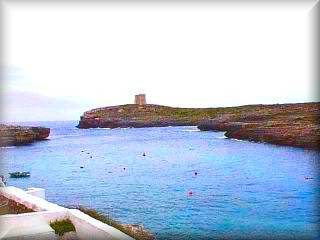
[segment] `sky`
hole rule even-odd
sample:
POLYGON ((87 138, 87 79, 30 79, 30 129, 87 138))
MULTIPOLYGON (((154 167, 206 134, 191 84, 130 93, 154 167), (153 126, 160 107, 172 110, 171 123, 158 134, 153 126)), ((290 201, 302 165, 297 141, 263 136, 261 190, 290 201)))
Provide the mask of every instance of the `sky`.
POLYGON ((314 48, 312 44, 312 30, 310 13, 317 2, 316 0, 299 1, 172 1, 119 1, 65 2, 17 1, 2 1, 2 52, 1 72, 2 121, 38 121, 77 120, 84 111, 99 107, 133 103, 135 94, 146 93, 147 103, 179 107, 215 107, 257 104, 289 103, 319 101, 315 89, 315 78, 312 73, 312 56, 314 48))

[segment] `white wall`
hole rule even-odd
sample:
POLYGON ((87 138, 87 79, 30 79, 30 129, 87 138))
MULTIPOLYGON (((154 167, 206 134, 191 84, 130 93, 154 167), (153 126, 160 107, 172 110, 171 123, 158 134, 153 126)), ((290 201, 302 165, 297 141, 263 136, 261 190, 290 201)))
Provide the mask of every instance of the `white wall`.
POLYGON ((26 192, 31 195, 42 198, 43 199, 45 199, 45 189, 39 188, 28 188, 26 192))
POLYGON ((44 189, 30 188, 26 192, 21 189, 13 187, 5 187, 0 189, 1 194, 7 198, 15 201, 35 211, 31 213, 17 214, 11 214, 0 216, 0 225, 6 227, 0 229, 0 238, 6 234, 11 227, 20 228, 44 224, 49 224, 54 221, 69 218, 76 228, 77 237, 84 240, 109 239, 116 240, 114 239, 125 240, 132 240, 134 239, 118 230, 93 218, 77 209, 68 209, 44 200, 45 194, 44 189))

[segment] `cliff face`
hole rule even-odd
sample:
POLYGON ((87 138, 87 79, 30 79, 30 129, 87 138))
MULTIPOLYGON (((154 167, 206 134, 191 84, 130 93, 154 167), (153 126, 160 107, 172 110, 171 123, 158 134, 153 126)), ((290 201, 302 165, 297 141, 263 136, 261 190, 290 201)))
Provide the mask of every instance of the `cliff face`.
POLYGON ((50 132, 50 128, 38 127, 13 126, 11 126, 0 124, 0 146, 10 146, 28 144, 37 141, 46 139, 49 136, 50 132))
POLYGON ((214 131, 226 131, 225 137, 240 139, 258 142, 266 142, 281 145, 291 146, 319 150, 320 148, 320 127, 319 123, 320 119, 319 115, 320 105, 319 103, 307 103, 305 104, 298 104, 276 105, 266 107, 256 111, 244 112, 240 114, 228 114, 220 116, 216 118, 204 121, 198 125, 198 129, 205 131, 213 130, 214 131))
POLYGON ((206 131, 210 130, 215 131, 226 131, 226 136, 230 138, 244 139, 253 141, 274 143, 275 144, 302 147, 312 149, 319 149, 320 139, 319 117, 320 103, 300 103, 296 104, 255 105, 223 108, 176 108, 164 106, 147 104, 143 106, 132 104, 101 108, 91 110, 84 113, 79 122, 77 128, 106 128, 129 127, 156 127, 197 125, 200 130, 206 131))
POLYGON ((175 108, 164 106, 147 104, 142 106, 134 104, 127 105, 124 105, 95 109, 85 112, 81 117, 77 128, 106 128, 129 127, 133 127, 137 128, 142 127, 158 127, 173 126, 196 125, 208 117, 208 113, 202 109, 175 108))

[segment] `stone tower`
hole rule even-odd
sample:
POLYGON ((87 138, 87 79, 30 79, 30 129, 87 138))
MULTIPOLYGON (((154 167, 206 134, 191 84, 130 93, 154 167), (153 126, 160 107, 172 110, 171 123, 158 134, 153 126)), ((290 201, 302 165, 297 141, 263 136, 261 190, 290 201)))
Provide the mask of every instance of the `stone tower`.
POLYGON ((146 95, 144 94, 137 94, 139 95, 135 95, 135 99, 134 104, 142 105, 146 105, 146 95))

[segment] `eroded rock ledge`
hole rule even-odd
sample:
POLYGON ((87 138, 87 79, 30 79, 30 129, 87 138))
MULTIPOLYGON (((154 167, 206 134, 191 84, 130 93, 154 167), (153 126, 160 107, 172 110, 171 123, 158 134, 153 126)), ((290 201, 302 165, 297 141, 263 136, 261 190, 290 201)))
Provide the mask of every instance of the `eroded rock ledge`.
POLYGON ((189 126, 196 126, 203 131, 226 131, 226 136, 230 138, 234 138, 260 142, 267 142, 275 144, 307 148, 310 149, 319 149, 320 139, 319 117, 320 103, 299 103, 295 104, 254 105, 220 108, 176 108, 158 105, 153 105, 149 104, 141 106, 133 104, 114 106, 94 109, 86 112, 81 117, 77 128, 107 128, 130 127, 138 128, 143 127, 189 126))
POLYGON ((12 146, 28 144, 32 143, 35 141, 43 140, 47 138, 49 136, 50 132, 50 128, 39 127, 19 126, 8 125, 0 124, 0 146, 12 146))
POLYGON ((299 147, 316 150, 320 150, 319 104, 293 104, 291 105, 280 105, 276 106, 272 109, 264 109, 264 111, 245 112, 240 114, 225 114, 213 119, 207 120, 198 125, 198 128, 203 131, 226 131, 225 136, 231 138, 247 140, 257 142, 265 142, 280 145, 299 147))
POLYGON ((179 126, 197 125, 203 120, 208 118, 207 113, 202 111, 202 109, 180 108, 174 108, 165 106, 148 104, 142 106, 134 104, 129 104, 127 105, 123 105, 100 108, 91 110, 84 113, 80 118, 77 128, 105 128, 132 127, 136 128, 149 127, 156 127, 179 126))

